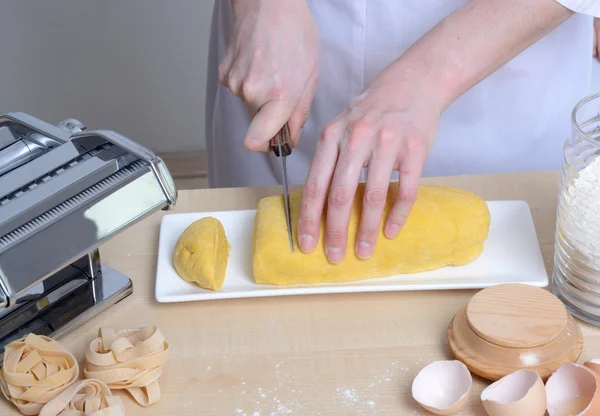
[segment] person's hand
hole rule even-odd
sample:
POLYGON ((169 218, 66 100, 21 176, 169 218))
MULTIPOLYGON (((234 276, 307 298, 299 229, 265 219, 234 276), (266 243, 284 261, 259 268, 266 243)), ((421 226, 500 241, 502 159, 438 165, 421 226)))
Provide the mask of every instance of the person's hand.
POLYGON ((315 151, 303 192, 298 225, 299 246, 303 252, 313 252, 320 234, 320 223, 325 203, 327 207, 324 247, 329 262, 336 264, 341 262, 346 254, 349 219, 362 168, 368 167, 362 214, 358 231, 355 250, 358 258, 367 259, 373 254, 377 240, 392 171, 399 171, 399 187, 394 204, 387 217, 384 230, 386 238, 393 238, 399 233, 416 199, 423 166, 436 137, 442 105, 434 102, 432 91, 426 91, 426 83, 408 81, 403 73, 394 72, 388 69, 379 75, 349 107, 324 129, 315 151))
POLYGON ((600 37, 600 19, 598 18, 594 18, 594 41, 593 52, 593 56, 596 57, 600 58, 600 41, 599 43, 600 37))
POLYGON ((253 151, 268 151, 268 141, 275 136, 285 123, 289 122, 292 145, 296 145, 301 129, 306 121, 315 92, 318 78, 318 55, 319 51, 318 30, 305 0, 232 0, 234 19, 233 32, 224 58, 219 67, 219 81, 243 100, 253 118, 244 140, 245 147, 253 151))

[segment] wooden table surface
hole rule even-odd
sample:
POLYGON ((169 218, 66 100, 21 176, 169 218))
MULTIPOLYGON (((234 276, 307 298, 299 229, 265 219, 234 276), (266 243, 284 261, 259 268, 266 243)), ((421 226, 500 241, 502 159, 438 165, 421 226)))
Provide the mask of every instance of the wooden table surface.
MULTIPOLYGON (((141 408, 125 396, 126 415, 237 415, 256 416, 279 415, 427 415, 411 398, 412 379, 422 367, 435 360, 452 359, 447 345, 446 330, 453 315, 475 294, 475 290, 348 294, 205 301, 174 304, 158 304, 154 298, 156 259, 161 211, 100 247, 103 262, 128 275, 134 282, 135 294, 61 340, 83 364, 83 351, 101 326, 124 328, 158 325, 170 343, 169 366, 161 379, 162 399, 151 408, 141 408)), ((475 192, 487 200, 526 200, 530 205, 547 269, 551 276, 558 179, 558 172, 529 173, 424 179, 424 183, 458 186, 475 192)), ((175 212, 252 209, 261 197, 280 192, 279 188, 199 190, 181 192, 175 212)), ((582 360, 600 356, 600 329, 580 322, 585 338, 582 360)), ((460 415, 485 415, 478 395, 487 384, 475 376, 471 399, 460 415)), ((4 399, 0 404, 0 414, 18 414, 4 399)))

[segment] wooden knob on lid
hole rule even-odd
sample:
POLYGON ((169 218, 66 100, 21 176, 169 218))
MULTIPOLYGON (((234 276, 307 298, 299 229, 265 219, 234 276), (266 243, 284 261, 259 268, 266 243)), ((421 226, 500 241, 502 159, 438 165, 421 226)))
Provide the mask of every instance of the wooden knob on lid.
POLYGON ((527 285, 500 285, 482 291, 475 295, 467 305, 466 315, 468 324, 475 333, 484 339, 494 344, 511 348, 529 348, 538 347, 552 342, 559 338, 567 326, 569 315, 561 301, 548 291, 527 285))
POLYGON ((583 336, 577 324, 560 300, 547 290, 524 284, 506 284, 490 287, 479 292, 456 314, 448 329, 448 337, 450 348, 457 359, 465 363, 471 371, 487 379, 494 381, 516 370, 525 368, 538 371, 543 379, 549 377, 562 363, 576 361, 581 353, 583 345, 583 336))

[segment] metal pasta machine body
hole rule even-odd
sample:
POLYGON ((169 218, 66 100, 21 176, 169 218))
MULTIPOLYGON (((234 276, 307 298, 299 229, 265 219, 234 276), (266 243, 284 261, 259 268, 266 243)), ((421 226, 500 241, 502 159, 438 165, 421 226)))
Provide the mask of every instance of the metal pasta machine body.
POLYGON ((123 299, 133 292, 131 279, 100 262, 99 245, 116 234, 158 210, 167 210, 174 206, 178 195, 173 180, 164 162, 149 150, 114 132, 103 130, 89 130, 77 120, 68 119, 55 126, 23 113, 10 113, 0 117, 0 353, 7 343, 30 332, 59 338, 123 299))

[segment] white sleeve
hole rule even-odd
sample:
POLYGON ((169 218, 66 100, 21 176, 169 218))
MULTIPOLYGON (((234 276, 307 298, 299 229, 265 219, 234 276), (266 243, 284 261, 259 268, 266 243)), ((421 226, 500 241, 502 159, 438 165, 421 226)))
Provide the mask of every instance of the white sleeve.
POLYGON ((567 8, 577 13, 591 15, 591 16, 600 17, 600 0, 555 0, 567 8))

